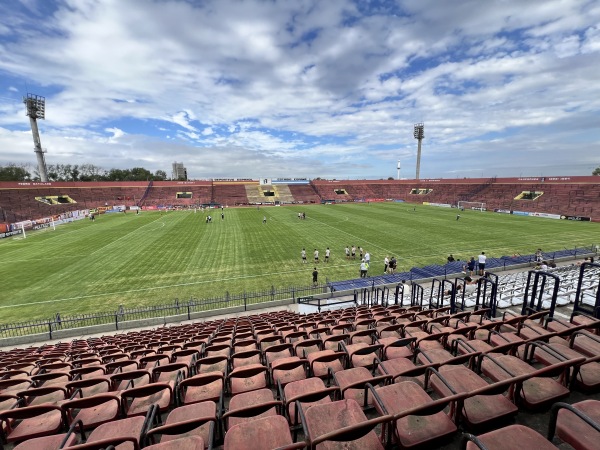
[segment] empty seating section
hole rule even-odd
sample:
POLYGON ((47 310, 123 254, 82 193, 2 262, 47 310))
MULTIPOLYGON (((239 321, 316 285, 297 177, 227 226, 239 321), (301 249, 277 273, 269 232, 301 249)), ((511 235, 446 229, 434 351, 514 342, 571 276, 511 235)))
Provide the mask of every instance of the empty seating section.
MULTIPOLYGON (((215 182, 213 184, 213 199, 216 203, 225 204, 230 206, 243 205, 247 205, 249 202, 246 190, 246 183, 237 183, 215 182)), ((258 185, 254 182, 254 186, 258 185)))
POLYGON ((279 184, 268 187, 275 194, 266 198, 258 181, 155 181, 149 186, 148 182, 56 182, 42 187, 0 182, 0 220, 8 222, 19 220, 32 219, 79 209, 94 208, 107 205, 180 206, 187 207, 205 204, 244 205, 259 203, 319 203, 324 201, 349 202, 396 200, 414 203, 436 203, 456 205, 458 201, 484 202, 488 210, 497 209, 556 214, 590 218, 600 220, 600 185, 594 177, 568 177, 564 180, 540 178, 530 181, 513 178, 438 180, 313 180, 306 184, 279 184), (77 203, 57 204, 51 205, 34 199, 38 197, 67 195, 77 203), (531 200, 517 199, 524 192, 544 193, 531 200))
POLYGON ((179 182, 179 184, 175 184, 167 182, 154 182, 142 204, 144 206, 196 206, 212 203, 212 186, 210 182, 187 184, 184 182, 179 182), (178 197, 178 193, 186 193, 186 195, 178 197))
MULTIPOLYGON (((135 448, 223 449, 324 448, 429 448, 464 441, 467 448, 514 448, 515 442, 529 442, 541 449, 563 442, 576 448, 595 449, 600 437, 600 319, 581 312, 563 320, 554 300, 547 305, 543 296, 525 294, 521 314, 515 311, 517 275, 498 278, 503 300, 512 306, 495 318, 488 307, 475 310, 429 301, 419 305, 398 305, 392 300, 304 315, 287 310, 152 329, 0 352, 0 436, 3 443, 23 448, 101 448, 128 442, 135 448), (531 422, 532 414, 542 418, 544 430, 532 430, 519 421, 531 422)), ((561 278, 571 287, 570 277, 577 277, 576 302, 590 302, 590 312, 597 311, 600 265, 589 264, 577 270, 562 269, 561 278)), ((531 291, 531 272, 524 291, 531 291)))
POLYGON ((321 203, 321 198, 315 190, 312 185, 307 184, 301 185, 297 185, 290 184, 288 187, 293 198, 294 202, 301 203, 321 203))

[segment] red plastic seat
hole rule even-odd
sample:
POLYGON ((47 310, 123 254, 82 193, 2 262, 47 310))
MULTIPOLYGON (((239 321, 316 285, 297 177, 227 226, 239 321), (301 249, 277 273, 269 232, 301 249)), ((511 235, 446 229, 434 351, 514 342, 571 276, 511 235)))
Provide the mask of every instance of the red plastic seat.
POLYGON ((198 359, 195 364, 196 374, 201 374, 205 373, 218 372, 222 373, 226 377, 228 373, 228 357, 223 355, 218 356, 209 357, 198 359))
POLYGON ((566 403, 558 403, 553 406, 552 411, 552 417, 549 428, 548 438, 552 439, 555 433, 562 440, 577 450, 593 450, 597 449, 600 441, 600 400, 586 400, 570 405, 566 403))
POLYGON ((459 394, 468 394, 467 398, 457 408, 458 417, 471 429, 488 425, 512 416, 518 412, 518 408, 501 394, 511 386, 510 381, 490 385, 473 371, 461 365, 456 366, 451 365, 439 367, 439 372, 432 368, 428 369, 432 374, 430 380, 431 387, 440 397, 448 397, 459 394))
POLYGON ((149 384, 121 391, 121 396, 122 408, 126 417, 132 417, 147 414, 153 405, 161 412, 167 411, 174 401, 173 388, 167 383, 151 383, 149 384))
POLYGON ((528 409, 540 409, 569 395, 569 389, 551 377, 562 376, 565 381, 571 367, 576 364, 582 362, 585 358, 565 361, 537 370, 519 358, 509 355, 495 355, 487 354, 482 356, 480 366, 481 370, 486 376, 494 381, 506 380, 521 376, 529 376, 514 393, 514 403, 525 405, 528 409))
POLYGON ((274 385, 280 384, 284 387, 289 382, 301 380, 307 378, 307 361, 296 356, 278 359, 272 362, 270 371, 271 377, 271 383, 274 385))
POLYGON ((180 381, 178 388, 178 396, 180 403, 184 405, 208 401, 212 401, 217 403, 220 411, 223 404, 223 400, 225 388, 225 376, 220 372, 214 372, 210 373, 205 373, 180 381))
POLYGON ((329 403, 316 405, 309 408, 305 412, 300 408, 300 414, 305 432, 307 443, 313 448, 322 443, 328 442, 318 447, 323 449, 344 448, 352 448, 364 450, 385 450, 380 438, 373 430, 376 426, 391 420, 391 416, 384 416, 368 420, 359 404, 355 400, 347 399, 329 403), (344 442, 343 447, 339 442, 344 442))
POLYGON ((65 415, 68 425, 70 425, 77 420, 81 421, 85 429, 93 428, 101 424, 114 420, 120 415, 121 409, 121 399, 117 396, 109 394, 100 394, 94 396, 71 400, 62 404, 61 408, 65 415))
POLYGON ((203 450, 206 446, 205 442, 202 437, 198 436, 188 436, 169 441, 167 441, 152 445, 145 446, 143 450, 203 450))
POLYGON ((303 380, 295 381, 288 384, 284 387, 280 387, 279 393, 284 405, 285 414, 287 417, 291 426, 299 425, 300 421, 296 409, 299 403, 304 410, 316 404, 329 403, 333 400, 329 397, 333 395, 335 400, 339 395, 339 388, 335 387, 326 387, 322 379, 314 377, 303 380))
POLYGON ((374 386, 380 385, 384 385, 391 380, 391 376, 385 375, 373 376, 367 368, 363 367, 357 367, 339 371, 334 374, 334 378, 335 384, 339 387, 342 399, 353 399, 364 408, 372 405, 373 401, 372 397, 368 395, 367 384, 374 386))
POLYGON ((381 387, 376 390, 372 390, 372 394, 375 400, 375 408, 380 415, 393 415, 392 426, 393 430, 392 437, 394 443, 405 449, 426 445, 430 447, 444 438, 451 436, 457 431, 457 427, 448 415, 442 410, 453 401, 450 397, 435 401, 417 384, 411 381, 405 381, 381 387))
POLYGON ((307 445, 303 442, 294 444, 286 420, 281 416, 275 416, 261 418, 249 423, 241 423, 230 428, 226 433, 223 448, 225 450, 268 450, 285 448, 286 450, 301 449, 307 445))
POLYGON ((64 426, 60 407, 55 405, 43 404, 44 405, 31 406, 13 409, 0 412, 0 435, 5 442, 12 443, 38 437, 46 436, 58 433, 64 426))
POLYGON ((363 343, 361 343, 346 345, 342 343, 340 346, 342 350, 348 354, 347 363, 347 367, 374 367, 376 358, 381 358, 382 356, 383 345, 377 344, 370 345, 363 343))
POLYGON ((230 356, 231 366, 234 370, 235 369, 252 365, 262 365, 262 353, 256 349, 241 351, 235 353, 230 356))
POLYGON ((267 387, 267 368, 259 364, 253 364, 247 366, 235 369, 228 375, 229 387, 229 392, 233 396, 243 392, 260 389, 267 387))
POLYGON ((160 442, 162 444, 168 442, 184 444, 181 438, 194 437, 200 438, 202 442, 201 450, 206 447, 211 448, 213 444, 214 432, 217 420, 217 407, 215 403, 211 401, 182 406, 174 409, 170 412, 164 424, 149 430, 147 434, 151 443, 155 443, 157 436, 162 435, 160 442))
POLYGON ((344 369, 347 353, 343 352, 335 352, 331 350, 321 350, 323 351, 314 352, 308 355, 309 369, 309 375, 321 378, 329 378, 332 374, 344 369))
POLYGON ((486 449, 491 450, 512 450, 518 448, 522 448, 540 450, 556 450, 557 447, 552 444, 543 436, 537 432, 529 428, 522 425, 511 425, 477 436, 465 434, 463 438, 467 441, 465 446, 466 450, 486 449))
POLYGON ((260 418, 274 416, 278 415, 278 410, 282 404, 282 402, 274 400, 273 394, 270 389, 265 388, 242 393, 231 398, 229 405, 229 409, 222 417, 225 429, 228 429, 238 424, 253 421, 260 418))

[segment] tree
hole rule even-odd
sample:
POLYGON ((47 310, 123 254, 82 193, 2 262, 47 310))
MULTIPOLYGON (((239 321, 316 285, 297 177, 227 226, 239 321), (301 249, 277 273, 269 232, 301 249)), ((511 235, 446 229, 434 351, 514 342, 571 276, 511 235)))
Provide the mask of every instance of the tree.
POLYGON ((152 179, 153 177, 152 173, 148 170, 144 168, 136 167, 132 168, 130 172, 130 176, 129 180, 132 181, 146 181, 152 179))
POLYGON ((0 181, 27 181, 31 179, 31 174, 23 167, 18 166, 12 163, 10 163, 5 167, 0 166, 0 181))
POLYGON ((165 171, 161 170, 157 170, 153 178, 156 181, 163 181, 167 180, 167 175, 165 171))
POLYGON ((597 167, 592 173, 592 175, 596 176, 600 176, 600 167, 597 167))

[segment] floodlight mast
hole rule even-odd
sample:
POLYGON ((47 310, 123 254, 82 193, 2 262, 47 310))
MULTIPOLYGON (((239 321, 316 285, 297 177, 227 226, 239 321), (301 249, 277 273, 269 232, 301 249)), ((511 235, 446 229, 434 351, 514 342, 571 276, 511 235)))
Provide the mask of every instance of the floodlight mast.
POLYGON ((424 137, 424 123, 418 123, 414 125, 414 138, 418 140, 418 147, 416 167, 416 179, 418 180, 420 176, 420 170, 421 148, 422 140, 424 137))
POLYGON ((401 163, 399 159, 397 162, 397 180, 400 180, 400 175, 401 163))
POLYGON ((34 151, 36 154, 38 165, 38 169, 41 181, 46 183, 48 180, 47 169, 44 156, 44 151, 41 146, 41 142, 39 134, 39 130, 37 124, 37 119, 45 119, 45 97, 40 96, 28 93, 26 97, 23 98, 23 102, 25 103, 27 111, 26 115, 29 117, 31 126, 34 144, 34 151))

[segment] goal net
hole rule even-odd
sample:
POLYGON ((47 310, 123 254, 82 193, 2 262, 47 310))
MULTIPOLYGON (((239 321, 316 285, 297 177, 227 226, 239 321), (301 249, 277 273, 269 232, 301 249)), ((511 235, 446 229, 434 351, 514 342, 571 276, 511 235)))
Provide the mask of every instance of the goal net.
POLYGON ((485 211, 487 210, 485 202, 476 202, 464 201, 460 201, 457 203, 457 207, 461 210, 472 210, 485 211))

